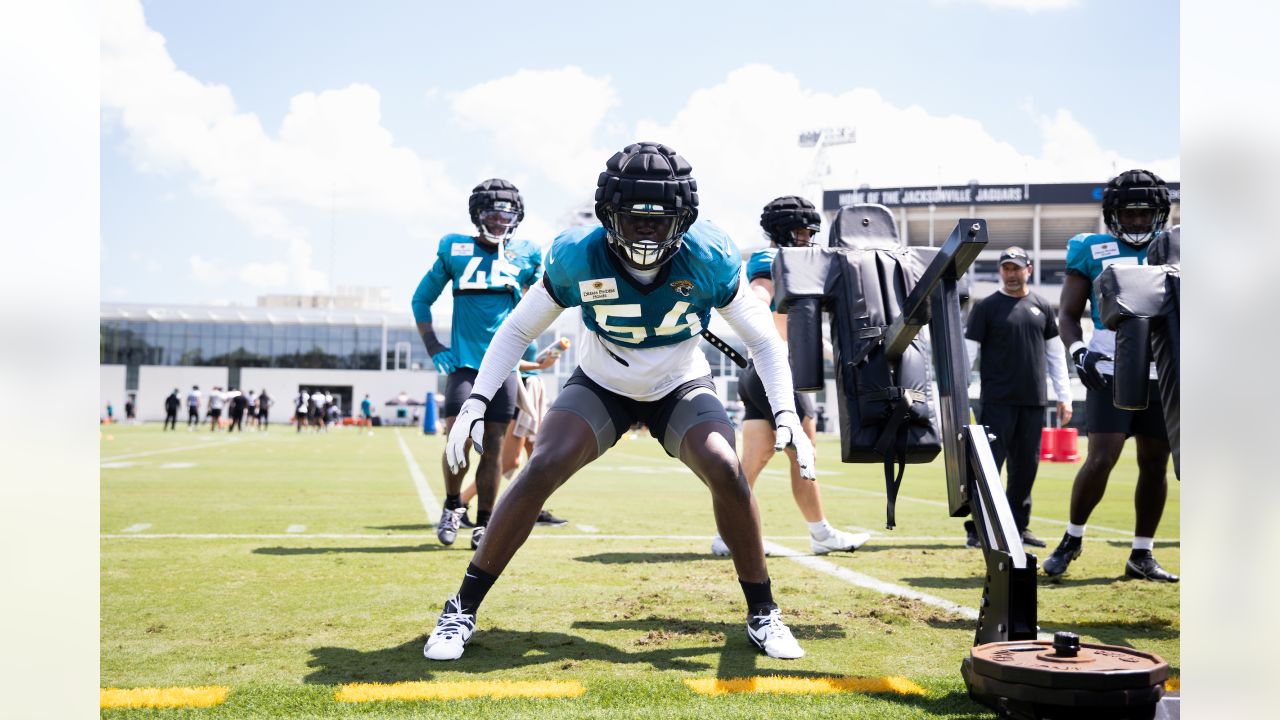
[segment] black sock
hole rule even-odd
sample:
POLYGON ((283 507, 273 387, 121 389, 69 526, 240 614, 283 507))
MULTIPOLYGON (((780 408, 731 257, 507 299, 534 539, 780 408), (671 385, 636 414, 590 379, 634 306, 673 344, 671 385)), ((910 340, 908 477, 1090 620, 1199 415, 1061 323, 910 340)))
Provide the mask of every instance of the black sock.
POLYGON ((464 506, 460 499, 460 494, 456 495, 446 495, 445 504, 445 509, 456 509, 464 506))
POLYGON ((766 614, 777 607, 773 600, 771 589, 771 581, 767 579, 761 583, 755 583, 739 580, 745 596, 749 611, 753 614, 766 614))
POLYGON ((469 563, 467 570, 457 595, 463 612, 475 614, 486 595, 498 578, 480 569, 473 563, 469 563))
POLYGON ((1136 560, 1152 556, 1152 551, 1144 549, 1131 549, 1130 560, 1136 560))
POLYGON ((488 523, 491 516, 491 510, 477 510, 476 519, 476 525, 483 526, 487 526, 488 523))

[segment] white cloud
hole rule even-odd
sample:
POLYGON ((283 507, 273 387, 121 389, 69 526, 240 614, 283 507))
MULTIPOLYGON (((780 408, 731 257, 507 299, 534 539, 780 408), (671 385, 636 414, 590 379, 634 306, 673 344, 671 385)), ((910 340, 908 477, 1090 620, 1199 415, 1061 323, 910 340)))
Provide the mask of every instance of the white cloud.
POLYGON ((289 281, 290 268, 287 263, 249 263, 240 269, 238 276, 243 282, 252 287, 265 289, 285 287, 289 281))
POLYGON ((975 4, 984 6, 990 9, 1005 10, 1019 10, 1031 13, 1043 11, 1054 11, 1068 9, 1078 6, 1080 0, 934 0, 938 4, 975 4))
POLYGON ((684 107, 667 123, 639 122, 635 139, 660 141, 673 147, 692 163, 699 186, 704 216, 725 228, 741 244, 749 246, 762 242, 757 222, 760 207, 775 196, 801 193, 816 201, 816 186, 803 186, 813 162, 813 149, 797 147, 798 134, 812 128, 856 126, 857 144, 830 147, 826 156, 832 172, 823 180, 826 187, 960 184, 976 179, 986 183, 1091 181, 1108 176, 1114 167, 1143 166, 1173 180, 1178 176, 1178 158, 1136 160, 1100 146, 1092 134, 1065 110, 1037 118, 1044 145, 1038 154, 1026 154, 992 136, 977 120, 956 115, 932 115, 919 106, 897 107, 870 89, 856 89, 837 95, 806 90, 795 76, 759 64, 733 70, 721 84, 694 92, 684 107))
MULTIPOLYGON (((268 134, 255 114, 239 111, 229 87, 207 84, 178 69, 166 50, 164 37, 148 27, 138 0, 107 0, 102 12, 102 102, 106 117, 125 130, 134 163, 143 171, 191 175, 198 189, 212 197, 248 226, 255 235, 280 241, 287 259, 289 284, 302 291, 316 290, 327 284, 324 274, 312 268, 309 236, 294 215, 303 209, 327 209, 333 204, 339 210, 415 219, 449 215, 466 194, 449 180, 441 163, 418 157, 412 150, 396 146, 390 132, 381 125, 380 95, 366 84, 294 96, 277 135, 268 134)), ((278 271, 264 272, 262 266, 247 273, 255 278, 278 277, 278 271)))
POLYGON ((201 285, 208 287, 215 287, 225 284, 226 278, 226 273, 221 263, 216 260, 208 260, 198 255, 191 255, 188 260, 191 278, 201 285))
POLYGON ((565 191, 582 194, 584 185, 592 188, 605 159, 615 150, 596 145, 595 137, 609 111, 619 103, 609 77, 592 77, 578 67, 569 66, 558 70, 520 70, 516 73, 471 87, 453 96, 452 107, 458 122, 490 133, 498 148, 532 170, 543 175, 565 191))

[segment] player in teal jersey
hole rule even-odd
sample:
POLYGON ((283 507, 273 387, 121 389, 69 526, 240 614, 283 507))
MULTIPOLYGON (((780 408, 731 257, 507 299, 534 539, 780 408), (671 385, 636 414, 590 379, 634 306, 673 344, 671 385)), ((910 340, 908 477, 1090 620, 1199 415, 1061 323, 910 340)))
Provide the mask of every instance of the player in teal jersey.
MULTIPOLYGON (((469 200, 470 217, 478 232, 474 237, 450 233, 440 241, 435 262, 418 286, 411 302, 418 330, 438 372, 447 375, 444 412, 446 434, 471 391, 477 372, 495 332, 529 287, 541 278, 541 249, 529 241, 510 239, 524 215, 523 199, 514 185, 502 179, 489 179, 474 187, 469 200), (430 308, 447 285, 451 287, 454 301, 450 344, 448 348, 436 338, 430 308)), ((472 549, 481 541, 497 493, 503 437, 516 405, 516 381, 513 362, 486 413, 484 451, 476 471, 477 516, 471 539, 472 549)), ((466 507, 459 496, 465 471, 441 461, 447 495, 436 535, 444 545, 453 545, 466 507)))
POLYGON ((608 450, 637 420, 644 423, 670 456, 682 460, 710 490, 718 529, 729 547, 748 609, 747 638, 771 657, 796 658, 804 655, 773 601, 755 499, 734 449, 735 434, 714 388, 701 337, 714 307, 747 344, 755 358, 775 415, 777 448, 793 447, 804 478, 814 479, 813 448, 795 412, 787 353, 765 305, 740 283, 741 260, 737 248, 722 230, 697 218, 697 186, 688 163, 671 149, 657 143, 636 143, 611 157, 597 181, 595 210, 604 227, 570 229, 557 238, 548 253, 544 283, 532 288, 495 336, 467 402, 450 432, 446 452, 452 465, 465 465, 468 440, 483 447, 482 418, 501 379, 527 346, 567 308, 580 307, 589 338, 579 348, 580 363, 543 420, 532 457, 496 507, 489 532, 469 565, 457 594, 449 599, 423 651, 428 659, 457 660, 475 629, 476 612, 486 593, 527 538, 546 499, 571 476, 608 450))
MULTIPOLYGON (((774 309, 772 267, 779 247, 805 247, 811 245, 821 225, 821 216, 811 202, 799 196, 784 196, 772 200, 763 207, 760 223, 772 246, 753 253, 748 260, 746 273, 751 292, 774 309)), ((775 453, 773 414, 753 360, 739 376, 738 395, 744 406, 742 463, 748 484, 753 488, 760 474, 775 453)), ((812 551, 816 554, 855 550, 869 539, 868 533, 848 533, 832 527, 826 519, 817 483, 803 478, 793 453, 789 453, 792 495, 809 528, 812 551)), ((793 396, 802 427, 812 443, 816 440, 816 414, 809 394, 796 392, 793 396)), ((711 543, 712 554, 728 556, 731 551, 718 534, 711 543)), ((772 320, 783 341, 787 338, 785 316, 775 313, 772 320)))
POLYGON ((1145 264, 1149 243, 1164 231, 1171 207, 1168 188, 1162 179, 1146 170, 1129 170, 1111 179, 1103 193, 1103 214, 1109 234, 1080 234, 1068 241, 1067 270, 1060 301, 1059 331, 1086 390, 1086 423, 1088 431, 1088 454, 1073 483, 1068 527, 1061 542, 1042 565, 1047 575, 1059 577, 1082 551, 1085 526, 1090 515, 1104 494, 1110 473, 1119 458, 1127 437, 1135 436, 1139 472, 1135 494, 1136 525, 1131 554, 1125 568, 1126 576, 1155 581, 1177 582, 1179 578, 1165 570, 1152 556, 1153 539, 1165 507, 1170 449, 1152 363, 1148 408, 1139 412, 1114 408, 1112 382, 1115 333, 1101 324, 1095 281, 1107 266, 1117 263, 1145 264), (1084 342, 1081 320, 1087 300, 1092 307, 1093 332, 1087 347, 1084 342))

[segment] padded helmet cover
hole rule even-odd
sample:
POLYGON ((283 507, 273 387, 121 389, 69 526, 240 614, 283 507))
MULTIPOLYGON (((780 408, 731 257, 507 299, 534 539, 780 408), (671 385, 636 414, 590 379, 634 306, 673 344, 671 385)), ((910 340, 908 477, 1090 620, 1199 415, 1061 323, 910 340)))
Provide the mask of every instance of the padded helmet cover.
POLYGON ((791 231, 806 227, 813 229, 816 237, 817 230, 821 225, 821 215, 810 201, 800 196, 785 196, 774 199, 765 205, 761 215, 760 224, 773 243, 783 247, 793 245, 791 231))

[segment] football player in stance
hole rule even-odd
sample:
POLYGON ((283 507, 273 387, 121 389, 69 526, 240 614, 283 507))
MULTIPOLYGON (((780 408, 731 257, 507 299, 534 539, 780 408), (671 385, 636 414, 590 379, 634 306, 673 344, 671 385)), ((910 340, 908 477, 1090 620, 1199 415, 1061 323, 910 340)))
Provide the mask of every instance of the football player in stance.
POLYGON ((1080 379, 1086 387, 1086 422, 1088 429, 1088 454, 1077 474, 1072 489, 1068 528, 1059 545, 1042 565, 1049 576, 1060 576, 1082 551, 1084 530, 1089 516, 1104 495, 1108 479, 1128 436, 1136 436, 1138 476, 1135 494, 1136 526, 1131 554, 1124 571, 1128 577, 1176 583, 1180 578, 1164 570, 1152 555, 1153 540, 1165 506, 1170 449, 1156 379, 1155 363, 1151 364, 1148 407, 1141 411, 1120 410, 1113 405, 1113 389, 1115 333, 1101 325, 1095 282, 1104 269, 1112 263, 1145 264, 1149 243, 1164 231, 1171 207, 1167 186, 1161 178, 1145 170, 1128 170, 1111 179, 1103 192, 1103 215, 1109 234, 1080 234, 1068 241, 1067 272, 1061 295, 1059 315, 1060 333, 1080 379), (1088 346, 1083 341, 1081 320, 1088 299, 1094 327, 1088 346))
MULTIPOLYGON (((779 247, 804 247, 812 245, 821 225, 821 216, 812 203, 798 196, 785 196, 774 199, 763 207, 760 223, 771 243, 770 247, 754 252, 748 260, 746 274, 751 292, 774 309, 774 294, 772 268, 779 247)), ((738 395, 744 406, 742 465, 749 485, 753 488, 761 472, 775 454, 773 417, 763 384, 752 360, 739 376, 738 395)), ((811 550, 816 554, 855 550, 869 539, 868 533, 851 534, 832 527, 826 520, 817 483, 802 477, 793 451, 788 450, 792 495, 809 528, 811 550)), ((792 396, 803 430, 813 444, 816 436, 816 414, 809 394, 796 392, 792 396)), ((711 552, 718 556, 727 556, 731 551, 718 534, 712 541, 711 552)), ((785 315, 773 313, 774 324, 785 343, 787 335, 785 315)))
POLYGON ((456 660, 475 630, 476 612, 486 593, 527 538, 546 499, 573 474, 606 452, 637 420, 644 423, 670 456, 681 459, 710 490, 717 526, 728 547, 747 602, 747 638, 771 657, 796 659, 804 654, 773 603, 756 502, 736 454, 734 430, 716 393, 700 339, 715 307, 751 348, 775 415, 777 448, 793 447, 804 477, 814 479, 813 449, 796 413, 786 351, 766 307, 740 282, 741 256, 729 236, 707 221, 698 222, 698 189, 686 160, 661 143, 632 143, 609 159, 598 179, 594 208, 603 227, 576 227, 562 233, 548 250, 543 283, 531 289, 494 337, 473 388, 451 430, 445 453, 454 467, 465 464, 468 438, 488 452, 481 423, 498 387, 527 346, 566 309, 580 306, 587 333, 576 369, 544 418, 532 457, 496 506, 487 536, 468 567, 457 594, 449 598, 423 650, 428 659, 456 660))
MULTIPOLYGON (((448 234, 441 239, 433 266, 420 282, 411 303, 419 332, 438 372, 447 375, 444 410, 446 434, 452 426, 472 388, 482 360, 499 326, 520 300, 524 292, 541 278, 541 249, 533 243, 511 237, 524 215, 523 200, 516 186, 495 177, 475 186, 467 203, 477 235, 448 234), (450 346, 440 343, 432 326, 431 307, 446 285, 451 285, 454 300, 450 346)), ((476 548, 483 537, 498 489, 503 435, 516 407, 515 359, 490 389, 482 423, 483 441, 478 444, 483 448, 476 470, 477 513, 470 546, 476 548)), ((441 459, 447 496, 436 534, 443 545, 453 545, 466 507, 459 498, 465 469, 441 459)))

